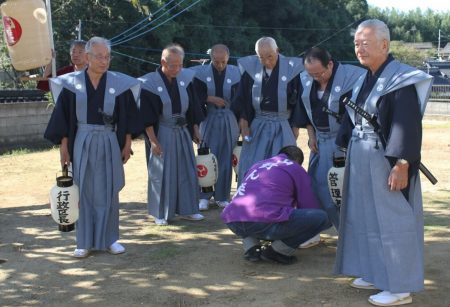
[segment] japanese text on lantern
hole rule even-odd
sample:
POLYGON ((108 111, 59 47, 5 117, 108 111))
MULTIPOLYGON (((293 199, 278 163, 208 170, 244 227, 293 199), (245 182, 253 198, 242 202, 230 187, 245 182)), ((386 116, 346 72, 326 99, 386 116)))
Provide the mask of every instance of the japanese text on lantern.
POLYGON ((69 223, 68 219, 67 218, 68 214, 67 212, 69 209, 68 205, 69 205, 68 199, 70 195, 69 191, 59 191, 57 196, 56 198, 58 199, 57 203, 57 207, 59 218, 60 223, 69 223))

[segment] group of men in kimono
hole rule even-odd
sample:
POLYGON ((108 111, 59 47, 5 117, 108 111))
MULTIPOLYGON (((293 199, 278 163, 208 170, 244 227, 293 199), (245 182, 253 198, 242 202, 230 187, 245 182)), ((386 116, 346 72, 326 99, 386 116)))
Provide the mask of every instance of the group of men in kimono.
MULTIPOLYGON (((249 184, 245 180, 258 178, 256 172, 263 160, 279 155, 269 163, 292 167, 292 161, 300 164, 295 147, 299 128, 306 128, 309 136, 308 145, 311 151, 308 171, 311 177, 312 187, 325 213, 311 226, 307 235, 299 229, 299 237, 272 244, 272 260, 289 264, 293 250, 333 224, 338 231, 339 237, 335 273, 359 277, 350 282, 352 287, 383 290, 368 299, 372 304, 384 306, 411 303, 410 292, 423 290, 423 217, 418 166, 420 162, 421 122, 432 80, 429 75, 396 61, 389 53, 389 29, 380 20, 368 20, 361 23, 355 33, 355 54, 363 68, 337 63, 327 51, 316 47, 307 51, 303 59, 281 55, 274 39, 265 36, 256 42, 255 55, 238 59, 238 67, 228 65, 229 51, 225 45, 215 45, 211 51, 212 64, 191 69, 183 69, 184 50, 178 45, 169 45, 162 51, 161 65, 157 70, 137 79, 108 70, 111 57, 109 41, 95 36, 86 45, 87 69, 61 76, 50 81, 56 105, 45 134, 46 138, 60 145, 61 164, 72 164, 74 179, 80 188, 80 217, 77 223, 77 246, 74 257, 86 257, 91 249, 106 250, 114 254, 124 253, 125 249, 119 242, 119 192, 124 185, 123 165, 130 157, 132 139, 144 131, 151 146, 148 163, 148 208, 157 225, 166 225, 176 216, 191 220, 200 220, 204 218, 198 211, 207 209, 212 194, 200 194, 192 143, 206 143, 218 158, 219 176, 213 200, 227 212, 224 220, 237 235, 245 222, 281 226, 287 222, 292 211, 283 206, 283 214, 264 215, 263 220, 253 219, 242 221, 236 212, 245 210, 246 202, 238 197, 229 204, 232 150, 240 134, 244 140, 238 174, 239 188, 258 193, 258 186, 249 184), (326 176, 334 155, 343 149, 347 152, 343 204, 340 210, 334 205, 327 188, 326 176), (368 120, 344 105, 344 98, 350 99, 377 118, 382 128, 377 132, 368 120)), ((253 261, 260 260, 255 241, 266 238, 246 234, 249 244, 244 243, 246 259, 253 261)), ((302 195, 296 195, 298 201, 289 203, 291 207, 302 207, 302 195)), ((279 168, 279 174, 294 172, 279 168)), ((269 192, 263 201, 271 202, 269 192)))

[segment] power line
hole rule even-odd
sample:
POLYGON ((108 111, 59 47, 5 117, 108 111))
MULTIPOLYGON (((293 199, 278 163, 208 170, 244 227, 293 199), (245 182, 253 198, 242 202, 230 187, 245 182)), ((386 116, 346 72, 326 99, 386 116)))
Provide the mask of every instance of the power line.
MULTIPOLYGON (((313 46, 314 47, 315 47, 319 46, 332 38, 337 35, 344 30, 348 28, 356 23, 360 22, 363 18, 361 18, 349 24, 342 28, 338 31, 321 41, 313 46)), ((298 55, 301 56, 307 51, 303 51, 303 52, 298 55)))
MULTIPOLYGON (((159 49, 151 48, 141 47, 126 45, 122 45, 119 47, 132 49, 139 50, 153 52, 157 53, 161 53, 163 50, 164 49, 159 49)), ((188 52, 184 51, 185 55, 195 56, 206 57, 210 57, 210 55, 206 53, 200 53, 188 52)), ((240 57, 230 56, 228 57, 231 58, 238 58, 240 57)))
MULTIPOLYGON (((152 20, 148 20, 150 21, 146 24, 137 29, 123 37, 117 40, 112 42, 114 44, 118 44, 124 41, 128 38, 138 33, 145 28, 151 25, 157 21, 164 16, 168 14, 186 0, 180 0, 182 1, 176 4, 176 5, 172 7, 168 10, 163 13, 156 18, 152 20)), ((168 5, 170 3, 169 1, 168 5)))
POLYGON ((160 8, 153 14, 150 11, 150 15, 147 17, 143 19, 135 25, 134 26, 111 38, 110 41, 112 41, 121 36, 124 35, 141 24, 148 20, 149 21, 151 21, 151 18, 158 13, 172 2, 175 0, 172 0, 170 1, 160 8))
POLYGON ((142 36, 143 35, 161 26, 167 22, 173 19, 187 10, 195 5, 201 1, 202 0, 198 0, 196 1, 181 11, 167 19, 158 25, 155 26, 143 32, 125 40, 121 41, 117 43, 113 43, 112 46, 118 45, 129 41, 142 36))
POLYGON ((156 66, 160 66, 160 64, 158 63, 153 62, 142 59, 132 56, 116 51, 111 51, 112 53, 127 57, 132 59, 146 63, 148 63, 156 66))
POLYGON ((272 27, 254 26, 232 25, 223 25, 201 24, 195 24, 191 25, 187 24, 180 24, 180 26, 189 27, 195 27, 216 28, 223 28, 240 29, 238 28, 247 29, 253 29, 274 30, 283 30, 304 31, 333 31, 336 29, 334 28, 315 28, 293 27, 272 27))

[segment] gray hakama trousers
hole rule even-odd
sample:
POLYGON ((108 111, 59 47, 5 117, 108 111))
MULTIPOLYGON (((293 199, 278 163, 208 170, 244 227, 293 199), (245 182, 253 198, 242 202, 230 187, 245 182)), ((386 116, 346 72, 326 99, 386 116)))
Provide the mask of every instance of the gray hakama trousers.
POLYGON ((316 138, 317 137, 319 153, 315 153, 311 152, 310 157, 308 172, 311 175, 313 188, 316 195, 319 199, 323 209, 326 211, 330 222, 334 225, 336 229, 339 229, 339 210, 332 200, 328 187, 327 175, 329 170, 333 165, 333 153, 338 151, 337 145, 335 143, 336 135, 331 133, 317 132, 316 138))
POLYGON ((424 243, 422 202, 419 175, 414 176, 410 183, 409 203, 400 191, 390 191, 387 182, 391 167, 384 155, 384 151, 379 141, 380 149, 375 148, 376 135, 359 133, 359 137, 354 131, 348 150, 341 217, 335 273, 361 277, 366 281, 374 284, 376 288, 396 293, 405 292, 416 292, 424 289, 423 245, 424 243))
POLYGON ((238 174, 238 185, 240 184, 245 174, 252 166, 255 163, 262 160, 267 159, 277 154, 280 150, 282 148, 289 145, 296 145, 296 141, 293 134, 292 129, 289 124, 287 114, 281 114, 274 112, 262 112, 257 114, 251 124, 251 133, 252 139, 249 143, 244 141, 240 157, 238 174))
POLYGON ((124 185, 124 174, 120 148, 114 131, 110 128, 99 125, 79 124, 75 140, 73 166, 75 183, 79 186, 80 192, 79 218, 76 224, 77 249, 87 249, 106 250, 113 243, 119 239, 119 199, 118 194, 124 185))
POLYGON ((163 152, 162 156, 157 156, 150 152, 148 171, 149 176, 148 195, 148 213, 156 218, 170 220, 176 215, 188 215, 198 213, 199 187, 196 170, 196 166, 191 137, 185 125, 182 127, 176 125, 168 120, 165 122, 161 121, 159 125, 159 129, 157 137, 163 152))
POLYGON ((232 153, 239 136, 239 128, 234 114, 228 109, 218 109, 216 110, 209 110, 208 116, 206 118, 200 125, 200 130, 203 140, 210 149, 212 153, 216 156, 218 163, 218 170, 219 172, 217 181, 214 187, 214 193, 200 193, 200 199, 209 199, 214 194, 215 201, 228 201, 230 197, 232 173, 232 153))

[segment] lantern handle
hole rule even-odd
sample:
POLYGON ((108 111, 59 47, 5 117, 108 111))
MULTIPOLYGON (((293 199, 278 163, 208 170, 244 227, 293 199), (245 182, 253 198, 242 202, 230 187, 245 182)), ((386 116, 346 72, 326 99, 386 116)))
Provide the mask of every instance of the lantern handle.
POLYGON ((62 173, 64 177, 68 177, 68 165, 69 164, 65 163, 62 168, 62 173))

